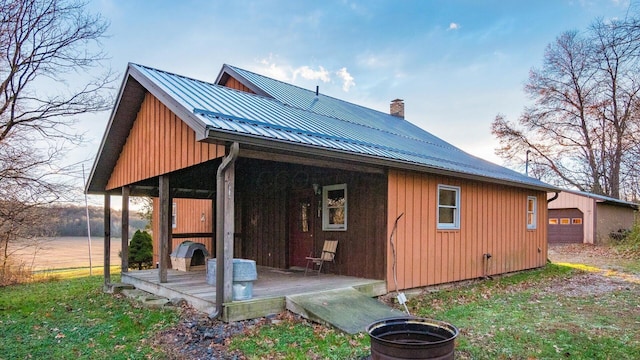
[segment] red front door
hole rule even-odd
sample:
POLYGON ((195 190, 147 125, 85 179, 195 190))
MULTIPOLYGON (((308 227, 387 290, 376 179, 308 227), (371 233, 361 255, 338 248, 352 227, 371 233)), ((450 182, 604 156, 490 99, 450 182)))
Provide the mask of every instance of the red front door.
POLYGON ((315 215, 314 206, 314 192, 310 189, 293 192, 289 205, 289 266, 305 267, 307 262, 305 258, 312 255, 314 243, 313 240, 315 215))

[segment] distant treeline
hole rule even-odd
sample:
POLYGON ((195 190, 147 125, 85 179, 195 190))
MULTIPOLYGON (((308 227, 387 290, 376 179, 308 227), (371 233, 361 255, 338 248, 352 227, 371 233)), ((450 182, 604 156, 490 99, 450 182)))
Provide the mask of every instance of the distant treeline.
MULTIPOLYGON (((53 236, 87 236, 86 207, 71 206, 57 206, 50 209, 49 217, 44 221, 49 221, 53 236)), ((104 232, 104 215, 102 207, 89 207, 90 227, 92 236, 103 236, 104 232)), ((139 229, 144 230, 149 221, 135 211, 130 211, 129 216, 129 237, 133 236, 134 232, 139 229)), ((111 210, 111 235, 114 237, 120 237, 122 232, 122 215, 121 211, 111 210)))

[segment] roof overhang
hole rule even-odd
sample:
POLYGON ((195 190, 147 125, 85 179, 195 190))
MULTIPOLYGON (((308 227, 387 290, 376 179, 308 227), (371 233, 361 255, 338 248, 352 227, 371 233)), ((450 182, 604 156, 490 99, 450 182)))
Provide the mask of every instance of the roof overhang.
POLYGON ((110 117, 85 188, 86 194, 103 194, 107 192, 106 187, 130 131, 136 119, 137 114, 147 92, 151 94, 157 98, 191 128, 196 132, 196 140, 203 140, 206 127, 203 121, 195 114, 183 106, 163 89, 158 86, 146 76, 138 70, 134 64, 129 63, 120 88, 118 96, 110 117))
POLYGON ((241 146, 244 145, 269 151, 276 151, 284 153, 293 153, 308 157, 317 157, 328 158, 376 167, 391 168, 439 175, 455 177, 464 179, 498 184, 547 192, 561 192, 560 188, 544 184, 548 186, 539 186, 477 175, 430 167, 420 164, 409 162, 362 154, 358 154, 345 151, 325 148, 317 146, 290 143, 290 142, 262 138, 257 136, 249 136, 232 132, 225 132, 218 129, 207 129, 207 140, 214 142, 238 142, 241 146))
POLYGON ((636 210, 640 210, 640 205, 633 202, 618 199, 603 195, 596 194, 572 189, 562 189, 563 192, 576 196, 584 197, 593 200, 594 203, 605 204, 621 207, 627 207, 636 210))

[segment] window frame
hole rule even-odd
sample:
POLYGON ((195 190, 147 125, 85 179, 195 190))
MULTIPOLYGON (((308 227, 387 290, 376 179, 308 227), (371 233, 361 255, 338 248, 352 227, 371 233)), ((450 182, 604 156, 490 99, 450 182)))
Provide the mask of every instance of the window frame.
POLYGON ((173 229, 177 228, 177 204, 176 202, 172 202, 171 220, 171 224, 173 229))
POLYGON ((529 230, 533 230, 537 229, 537 216, 538 214, 537 209, 538 209, 537 205, 537 200, 538 200, 536 196, 527 196, 526 207, 526 221, 527 229, 529 230), (531 200, 533 203, 533 209, 531 212, 529 209, 529 205, 531 200), (531 218, 531 222, 528 220, 531 218))
POLYGON ((322 231, 347 231, 348 225, 348 202, 347 183, 341 184, 327 185, 322 187, 322 231), (344 205, 340 206, 329 206, 328 197, 330 191, 334 191, 337 190, 344 190, 344 205), (330 209, 338 208, 342 207, 344 212, 344 224, 331 224, 329 216, 331 212, 330 209))
POLYGON ((437 198, 437 230, 460 230, 460 225, 461 201, 460 199, 461 189, 459 186, 453 186, 441 184, 438 184, 437 191, 438 191, 437 198), (442 205, 440 201, 441 190, 452 191, 455 193, 455 206, 446 205, 442 205), (440 209, 442 208, 453 209, 453 223, 441 223, 440 218, 440 209))

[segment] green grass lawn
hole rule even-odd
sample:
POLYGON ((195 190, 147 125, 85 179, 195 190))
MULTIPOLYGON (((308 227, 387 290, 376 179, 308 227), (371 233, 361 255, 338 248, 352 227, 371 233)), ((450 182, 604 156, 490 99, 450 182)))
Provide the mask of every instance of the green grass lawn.
MULTIPOLYGON (((449 322, 461 329, 456 343, 456 359, 640 359, 640 285, 631 278, 612 282, 611 278, 594 275, 585 269, 549 264, 544 268, 488 280, 476 281, 442 290, 425 292, 409 300, 408 305, 412 314, 449 322)), ((179 323, 178 311, 148 309, 121 297, 102 293, 102 277, 95 276, 11 286, 0 289, 0 359, 160 359, 166 354, 153 347, 152 340, 156 333, 179 323)), ((249 359, 359 359, 369 354, 369 340, 366 334, 350 335, 302 320, 292 315, 281 315, 278 321, 248 328, 247 332, 227 340, 229 348, 241 352, 249 359)), ((201 346, 208 347, 210 343, 202 342, 201 346)))
POLYGON ((0 288, 0 359, 138 359, 161 358, 162 354, 151 347, 150 340, 157 331, 172 325, 177 321, 179 315, 177 311, 167 310, 150 310, 120 297, 102 293, 102 276, 94 276, 71 279, 26 284, 0 288))
MULTIPOLYGON (((456 359, 640 359, 640 285, 631 283, 627 286, 623 283, 604 289, 596 287, 598 293, 592 293, 590 283, 580 289, 573 289, 570 284, 585 278, 587 272, 568 267, 551 264, 542 269, 427 293, 411 299, 408 304, 412 314, 448 322, 461 329, 456 344, 456 359)), ((369 354, 369 338, 361 335, 350 336, 302 321, 288 320, 279 324, 257 328, 250 336, 237 337, 232 340, 231 347, 242 351, 252 359, 269 358, 300 359, 305 358, 357 359, 369 354)))

